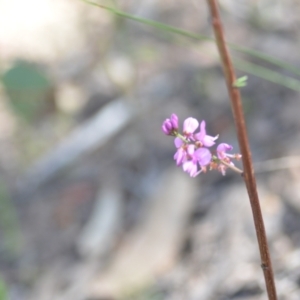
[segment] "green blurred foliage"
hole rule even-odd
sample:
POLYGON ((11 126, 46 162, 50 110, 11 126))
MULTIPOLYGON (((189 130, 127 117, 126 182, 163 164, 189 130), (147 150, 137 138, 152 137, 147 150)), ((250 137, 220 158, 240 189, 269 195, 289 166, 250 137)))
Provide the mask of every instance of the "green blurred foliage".
POLYGON ((25 61, 17 61, 12 67, 3 74, 2 81, 9 100, 10 105, 17 115, 29 122, 39 114, 44 108, 51 89, 51 83, 47 76, 35 65, 25 61))
POLYGON ((124 300, 163 300, 164 298, 164 296, 162 292, 155 290, 152 287, 148 286, 150 287, 145 287, 130 293, 129 293, 121 299, 124 300))
POLYGON ((0 246, 1 258, 7 261, 14 260, 20 251, 20 230, 17 218, 16 211, 11 198, 4 183, 0 181, 0 217, 1 239, 0 246))
POLYGON ((7 290, 5 282, 0 278, 0 300, 8 300, 7 290))

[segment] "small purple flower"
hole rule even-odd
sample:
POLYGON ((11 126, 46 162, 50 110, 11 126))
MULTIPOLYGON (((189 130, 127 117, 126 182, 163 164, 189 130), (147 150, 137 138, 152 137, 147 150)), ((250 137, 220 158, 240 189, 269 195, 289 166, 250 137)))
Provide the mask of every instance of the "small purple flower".
POLYGON ((196 140, 201 142, 202 145, 206 147, 210 147, 214 145, 216 143, 214 142, 218 137, 218 135, 214 137, 210 136, 206 134, 206 125, 205 121, 202 121, 200 125, 200 132, 196 134, 195 135, 196 140))
POLYGON ((212 156, 210 152, 207 148, 200 148, 196 150, 195 149, 195 145, 189 145, 187 149, 188 156, 192 159, 183 163, 183 170, 188 173, 189 173, 191 177, 195 177, 201 173, 202 171, 211 161, 212 156), (198 170, 198 163, 200 166, 200 170, 198 170))
POLYGON ((226 143, 222 143, 217 146, 217 155, 219 159, 226 159, 228 157, 234 157, 234 155, 226 153, 227 151, 231 151, 233 148, 232 146, 226 143))
POLYGON ((186 137, 193 140, 194 139, 193 136, 194 131, 198 128, 199 124, 199 122, 194 118, 190 117, 185 120, 183 124, 183 133, 185 136, 186 137))
POLYGON ((187 149, 187 151, 189 158, 192 158, 189 160, 184 162, 183 165, 183 170, 188 173, 189 173, 191 177, 196 177, 201 171, 202 170, 198 171, 198 160, 196 156, 195 155, 195 145, 189 145, 187 149))

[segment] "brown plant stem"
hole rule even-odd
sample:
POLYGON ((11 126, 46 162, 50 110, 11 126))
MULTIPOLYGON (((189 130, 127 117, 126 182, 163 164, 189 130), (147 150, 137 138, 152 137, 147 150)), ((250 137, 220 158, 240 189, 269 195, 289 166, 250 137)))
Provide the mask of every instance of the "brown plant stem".
POLYGON ((231 102, 231 106, 234 118, 240 148, 242 156, 244 171, 243 176, 251 204, 252 211, 261 258, 261 266, 263 271, 269 300, 276 300, 277 298, 274 278, 265 229, 257 191, 256 182, 253 169, 250 149, 246 129, 240 94, 239 89, 233 86, 236 80, 234 68, 225 43, 224 33, 216 0, 207 0, 212 19, 212 23, 217 44, 222 63, 224 73, 231 102))

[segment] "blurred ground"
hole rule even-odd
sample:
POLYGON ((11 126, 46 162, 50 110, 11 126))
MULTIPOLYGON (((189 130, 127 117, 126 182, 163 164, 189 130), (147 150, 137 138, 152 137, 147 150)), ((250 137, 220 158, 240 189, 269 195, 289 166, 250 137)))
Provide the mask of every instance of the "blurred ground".
MULTIPOLYGON (((172 113, 177 113, 182 121, 189 116, 206 120, 210 135, 220 134, 220 142, 228 142, 238 148, 227 94, 214 43, 184 38, 117 17, 105 11, 78 1, 64 0, 0 0, 0 69, 1 73, 0 106, 0 255, 1 274, 11 300, 33 299, 97 300, 116 299, 145 300, 266 299, 264 284, 249 202, 241 178, 229 171, 225 178, 213 171, 192 179, 175 166, 173 141, 161 133, 161 122, 172 113)), ((300 102, 298 93, 250 75, 247 86, 242 91, 253 158, 257 168, 257 179, 275 271, 279 300, 300 300, 300 172, 295 166, 300 147, 300 102), (272 162, 273 171, 267 172, 263 161, 295 155, 289 164, 283 160, 284 169, 275 170, 280 163, 272 162)), ((256 49, 299 67, 300 6, 298 1, 241 1, 221 0, 220 4, 228 40, 243 46, 256 49)), ((107 3, 132 14, 152 19, 208 36, 212 35, 205 1, 189 1, 121 0, 107 3)))

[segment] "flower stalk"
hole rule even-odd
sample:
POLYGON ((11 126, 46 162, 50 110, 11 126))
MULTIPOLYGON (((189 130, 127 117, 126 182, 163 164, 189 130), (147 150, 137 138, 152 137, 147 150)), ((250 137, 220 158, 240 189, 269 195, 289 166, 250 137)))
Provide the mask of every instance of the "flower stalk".
POLYGON ((221 160, 219 161, 227 167, 240 174, 243 175, 243 170, 240 169, 235 166, 232 165, 223 160, 221 160))
POLYGON ((261 258, 261 265, 264 275, 268 297, 269 300, 277 300, 276 288, 273 271, 265 229, 264 223, 261 210, 252 163, 251 154, 246 129, 239 88, 235 85, 236 79, 234 68, 225 42, 224 33, 216 0, 207 0, 212 19, 212 23, 217 45, 221 59, 223 69, 230 98, 232 110, 234 118, 237 135, 241 152, 244 171, 243 172, 243 176, 251 204, 252 211, 261 258))

